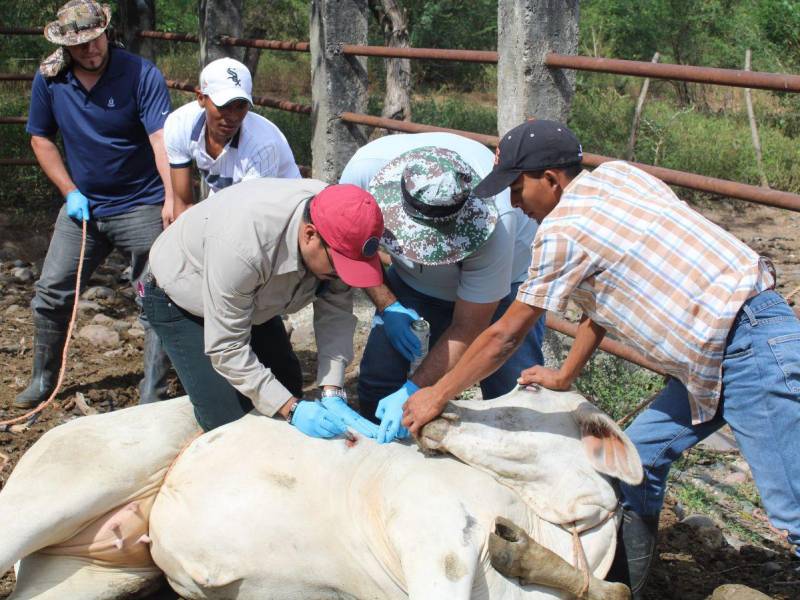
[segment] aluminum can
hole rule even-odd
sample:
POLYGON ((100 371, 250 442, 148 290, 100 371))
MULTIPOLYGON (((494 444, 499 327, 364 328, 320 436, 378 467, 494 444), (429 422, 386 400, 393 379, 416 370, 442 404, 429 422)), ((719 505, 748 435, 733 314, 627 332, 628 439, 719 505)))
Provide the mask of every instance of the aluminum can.
POLYGON ((414 320, 411 325, 411 331, 418 339, 420 343, 421 352, 420 356, 415 358, 410 365, 408 374, 409 378, 419 366, 427 355, 429 350, 430 325, 425 319, 421 319, 414 320))

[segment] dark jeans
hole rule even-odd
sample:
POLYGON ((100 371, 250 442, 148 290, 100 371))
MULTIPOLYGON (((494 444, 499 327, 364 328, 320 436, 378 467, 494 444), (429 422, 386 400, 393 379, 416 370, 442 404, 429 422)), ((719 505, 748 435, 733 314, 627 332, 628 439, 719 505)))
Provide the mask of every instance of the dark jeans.
MULTIPOLYGON (((146 272, 150 247, 163 230, 161 215, 162 205, 139 206, 126 213, 90 220, 87 224, 87 236, 81 282, 81 290, 85 288, 92 274, 115 248, 130 257, 131 281, 134 291, 146 272)), ((82 231, 80 222, 69 217, 66 212, 66 207, 62 207, 57 218, 54 231, 43 266, 41 276, 35 285, 35 294, 31 304, 35 319, 38 317, 54 323, 59 327, 66 328, 74 301, 75 293, 75 282, 80 254, 82 231)), ((166 392, 165 383, 168 366, 164 352, 157 339, 153 339, 146 318, 140 318, 146 332, 144 378, 140 386, 143 402, 164 399, 166 392)), ((136 303, 141 306, 139 296, 135 295, 136 303)))
MULTIPOLYGON (((144 282, 143 308, 152 326, 162 340, 167 352, 192 403, 197 421, 204 430, 208 431, 237 419, 253 409, 251 401, 240 393, 221 375, 214 368, 204 350, 203 319, 187 312, 175 304, 164 291, 150 282, 144 282)), ((276 316, 262 324, 252 326, 250 345, 261 363, 272 371, 276 378, 296 397, 302 397, 302 372, 299 360, 293 351, 280 316, 276 316)))
MULTIPOLYGON (((81 286, 82 290, 96 269, 115 248, 130 258, 131 270, 131 284, 135 291, 146 270, 150 247, 163 230, 161 216, 161 205, 138 207, 126 213, 88 221, 87 236, 81 286)), ((35 285, 35 295, 30 305, 36 314, 52 322, 64 323, 68 321, 74 300, 75 286, 81 242, 82 230, 80 222, 67 216, 63 206, 57 218, 54 231, 43 266, 41 276, 35 285)))
MULTIPOLYGON (((379 400, 401 388, 407 378, 409 363, 390 343, 381 325, 374 325, 370 332, 360 365, 358 385, 359 413, 376 422, 374 414, 379 400)), ((480 383, 484 399, 496 398, 514 389, 521 370, 534 365, 544 364, 541 346, 544 334, 544 317, 542 317, 526 336, 522 344, 504 365, 480 383)), ((455 303, 431 297, 418 292, 404 283, 390 267, 386 274, 386 282, 401 303, 405 306, 415 310, 431 324, 429 345, 431 349, 452 322, 455 303)), ((513 283, 507 296, 501 300, 491 320, 493 324, 503 315, 515 298, 519 283, 513 283)))

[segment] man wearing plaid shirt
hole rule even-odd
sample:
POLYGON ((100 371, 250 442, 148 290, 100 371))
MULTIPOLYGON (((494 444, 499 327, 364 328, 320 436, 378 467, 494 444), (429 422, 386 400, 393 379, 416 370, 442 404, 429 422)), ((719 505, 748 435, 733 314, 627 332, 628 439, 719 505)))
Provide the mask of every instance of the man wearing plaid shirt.
POLYGON ((626 430, 642 458, 646 477, 638 487, 621 484, 624 510, 620 551, 610 576, 630 583, 635 598, 640 596, 654 551, 657 526, 670 466, 684 452, 728 422, 752 471, 769 518, 777 528, 786 532, 796 554, 800 536, 800 337, 800 322, 782 297, 774 289, 774 275, 768 264, 746 245, 691 209, 658 179, 620 160, 603 164, 592 172, 578 172, 582 155, 579 141, 563 124, 533 119, 508 132, 500 141, 495 168, 475 190, 479 196, 493 195, 510 185, 512 204, 539 222, 528 280, 519 288, 517 299, 502 318, 476 339, 453 370, 433 386, 419 391, 405 404, 403 424, 413 433, 441 412, 449 399, 499 367, 545 310, 564 311, 570 299, 584 311, 572 349, 558 371, 536 366, 522 372, 519 383, 568 390, 607 331, 661 364, 671 378, 657 399, 626 430))

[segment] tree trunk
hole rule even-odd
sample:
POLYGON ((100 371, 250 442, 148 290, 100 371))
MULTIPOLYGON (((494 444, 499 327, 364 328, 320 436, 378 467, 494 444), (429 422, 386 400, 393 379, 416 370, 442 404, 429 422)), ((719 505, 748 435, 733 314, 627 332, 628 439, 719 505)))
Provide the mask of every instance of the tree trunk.
MULTIPOLYGON (((411 104, 410 100, 411 86, 411 63, 409 59, 388 58, 384 60, 386 72, 386 89, 381 117, 407 121, 411 120, 411 104)), ((389 47, 409 48, 409 38, 406 12, 397 0, 370 0, 370 7, 383 31, 385 45, 389 47)), ((379 137, 383 134, 384 130, 376 128, 371 138, 379 137)))
POLYGON ((241 61, 244 56, 244 49, 240 47, 221 46, 215 41, 221 36, 242 37, 242 0, 199 0, 200 68, 221 57, 231 57, 241 61))
POLYGON ((155 0, 119 0, 118 4, 120 29, 119 36, 127 49, 151 61, 155 61, 154 40, 137 38, 136 31, 141 30, 155 30, 155 0))
MULTIPOLYGON (((261 54, 261 49, 257 48, 249 47, 245 49, 243 62, 250 72, 253 80, 255 80, 259 61, 261 54)), ((254 27, 248 27, 245 31, 245 38, 250 39, 263 39, 266 33, 265 28, 256 26, 254 27)))

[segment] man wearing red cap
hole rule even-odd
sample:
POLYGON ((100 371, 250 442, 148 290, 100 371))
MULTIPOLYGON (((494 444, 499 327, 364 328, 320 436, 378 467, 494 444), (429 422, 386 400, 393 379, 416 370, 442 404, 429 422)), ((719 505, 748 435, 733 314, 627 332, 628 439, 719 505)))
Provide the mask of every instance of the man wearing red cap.
POLYGON ((355 323, 351 287, 372 287, 383 281, 377 249, 384 226, 380 210, 371 194, 351 185, 329 186, 318 180, 262 178, 227 187, 184 214, 155 241, 150 256, 152 275, 142 288, 144 310, 161 339, 192 402, 198 422, 206 431, 241 417, 254 407, 268 417, 278 413, 306 434, 315 437, 334 437, 351 427, 373 438, 378 429, 346 406, 343 388, 345 366, 352 360, 355 323), (302 374, 297 363, 281 360, 289 354, 287 340, 264 334, 260 326, 279 314, 295 312, 313 302, 315 333, 318 350, 318 382, 323 388, 322 402, 302 401, 302 374))

